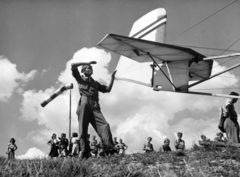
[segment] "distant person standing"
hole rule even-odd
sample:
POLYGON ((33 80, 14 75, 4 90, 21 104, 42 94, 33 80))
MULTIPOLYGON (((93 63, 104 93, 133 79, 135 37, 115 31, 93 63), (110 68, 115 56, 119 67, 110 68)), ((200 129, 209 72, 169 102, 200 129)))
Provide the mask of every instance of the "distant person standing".
POLYGON ((59 147, 59 140, 58 142, 57 137, 55 133, 53 133, 52 138, 47 144, 50 146, 50 150, 49 155, 51 158, 56 157, 60 156, 59 155, 58 151, 59 147))
POLYGON ((11 137, 10 142, 7 147, 7 152, 6 153, 8 156, 6 160, 7 161, 16 159, 15 158, 15 152, 17 149, 17 147, 15 143, 16 142, 14 138, 12 138, 11 137))
MULTIPOLYGON (((236 98, 227 98, 224 102, 224 103, 221 108, 221 117, 224 117, 225 119, 223 126, 223 129, 227 136, 228 140, 228 142, 233 143, 238 143, 240 142, 239 137, 239 129, 238 116, 235 110, 234 104, 236 103, 238 99, 236 98)), ((231 92, 230 95, 239 96, 239 94, 235 92, 231 92)))
POLYGON ((79 126, 80 145, 81 149, 80 158, 88 158, 90 154, 91 150, 88 141, 88 126, 90 122, 91 124, 102 140, 105 147, 106 147, 106 151, 114 151, 114 145, 111 132, 110 127, 103 115, 99 103, 99 92, 105 93, 111 91, 115 78, 116 71, 114 71, 111 77, 111 80, 108 86, 103 85, 96 81, 92 78, 93 70, 91 64, 96 64, 96 61, 91 61, 90 63, 86 62, 72 63, 72 75, 76 80, 78 84, 81 97, 78 104, 77 111, 79 126), (77 67, 82 66, 81 70, 82 76, 79 72, 77 67))
POLYGON ((150 137, 147 138, 147 142, 148 143, 144 144, 143 148, 144 152, 148 153, 149 152, 153 152, 154 151, 153 144, 151 144, 152 138, 150 137))
POLYGON ((59 144, 59 153, 61 157, 63 157, 67 156, 68 152, 67 148, 69 144, 67 137, 66 139, 66 135, 67 134, 63 133, 62 133, 60 138, 59 136, 59 141, 60 139, 59 144))
POLYGON ((124 143, 123 143, 122 139, 119 139, 119 143, 115 146, 118 150, 120 155, 121 154, 124 155, 126 150, 128 149, 128 146, 124 143))
POLYGON ((178 139, 174 141, 176 142, 174 143, 176 150, 185 150, 185 142, 186 141, 182 140, 183 133, 179 132, 177 134, 178 139))
POLYGON ((71 156, 75 156, 79 155, 80 150, 79 143, 78 133, 72 133, 71 144, 72 146, 70 154, 71 152, 71 156))

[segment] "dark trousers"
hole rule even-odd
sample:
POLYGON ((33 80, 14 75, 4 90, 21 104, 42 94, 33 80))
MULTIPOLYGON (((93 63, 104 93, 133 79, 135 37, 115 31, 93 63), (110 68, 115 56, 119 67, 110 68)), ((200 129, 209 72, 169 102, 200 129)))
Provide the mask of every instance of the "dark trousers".
POLYGON ((96 101, 86 97, 87 96, 82 96, 79 102, 77 112, 79 124, 79 131, 80 143, 81 151, 84 152, 90 152, 90 148, 89 144, 87 140, 88 130, 89 123, 91 123, 91 124, 103 142, 107 149, 112 149, 114 148, 112 136, 109 124, 108 124, 103 115, 101 112, 100 107, 98 101, 96 101))

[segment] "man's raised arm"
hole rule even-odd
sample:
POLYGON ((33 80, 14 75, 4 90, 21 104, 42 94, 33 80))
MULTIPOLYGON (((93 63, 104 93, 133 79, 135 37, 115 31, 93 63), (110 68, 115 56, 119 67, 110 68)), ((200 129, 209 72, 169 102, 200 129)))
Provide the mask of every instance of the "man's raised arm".
POLYGON ((107 87, 106 91, 109 92, 111 91, 115 78, 115 75, 117 71, 115 70, 112 74, 110 83, 109 84, 107 87))
POLYGON ((82 62, 72 63, 71 66, 72 73, 73 77, 78 81, 76 82, 81 82, 82 80, 82 79, 78 70, 77 67, 81 66, 86 65, 96 64, 96 61, 92 61, 90 62, 82 62))
POLYGON ((98 62, 94 61, 90 61, 92 62, 82 62, 72 63, 71 65, 72 69, 74 69, 78 67, 84 65, 88 65, 95 64, 98 62))

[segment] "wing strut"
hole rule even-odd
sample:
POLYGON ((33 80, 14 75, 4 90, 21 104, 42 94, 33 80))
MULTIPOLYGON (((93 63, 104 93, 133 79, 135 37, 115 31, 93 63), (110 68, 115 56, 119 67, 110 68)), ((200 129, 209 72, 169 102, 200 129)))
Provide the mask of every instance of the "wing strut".
POLYGON ((237 64, 223 71, 217 73, 205 79, 203 79, 199 81, 189 85, 188 88, 192 87, 199 84, 203 82, 211 79, 226 72, 231 70, 235 68, 240 66, 240 62, 239 64, 237 64))
MULTIPOLYGON (((158 64, 153 58, 149 52, 147 53, 153 61, 156 66, 158 66, 158 67, 167 79, 171 84, 173 87, 175 91, 176 89, 176 88, 174 84, 173 83, 162 69, 158 64)), ((168 67, 167 66, 167 68, 168 68, 168 67)), ((170 74, 170 73, 169 72, 169 74, 170 74)))
POLYGON ((220 97, 231 98, 236 98, 240 99, 240 96, 230 95, 223 94, 211 93, 197 92, 188 91, 187 94, 203 95, 210 96, 220 97))
MULTIPOLYGON (((172 84, 173 82, 170 71, 168 65, 167 61, 166 63, 165 61, 164 63, 166 66, 169 76, 169 79, 171 80, 172 84)), ((175 87, 173 87, 173 90, 175 90, 175 87)))
POLYGON ((141 82, 130 79, 120 77, 116 77, 115 76, 116 80, 120 80, 133 83, 145 86, 150 87, 152 86, 149 84, 148 84, 141 82))
POLYGON ((232 54, 224 55, 209 57, 203 58, 203 60, 210 60, 219 59, 231 57, 235 57, 240 56, 240 53, 234 53, 232 54))

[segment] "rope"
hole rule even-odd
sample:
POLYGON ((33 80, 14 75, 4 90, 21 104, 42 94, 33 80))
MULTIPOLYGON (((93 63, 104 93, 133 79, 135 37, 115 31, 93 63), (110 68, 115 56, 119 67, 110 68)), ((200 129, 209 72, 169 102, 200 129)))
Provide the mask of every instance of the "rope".
POLYGON ((229 4, 216 12, 204 19, 199 22, 188 29, 184 31, 172 39, 169 41, 171 41, 185 33, 191 29, 198 25, 204 21, 208 19, 219 12, 231 5, 235 3, 235 2, 239 0, 235 0, 235 1, 229 4))

